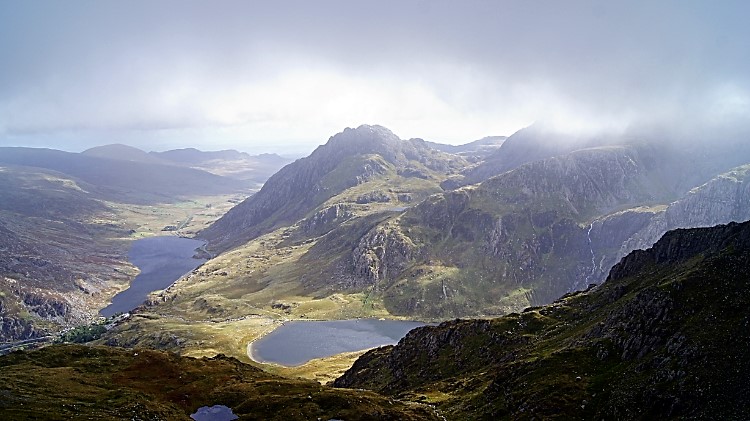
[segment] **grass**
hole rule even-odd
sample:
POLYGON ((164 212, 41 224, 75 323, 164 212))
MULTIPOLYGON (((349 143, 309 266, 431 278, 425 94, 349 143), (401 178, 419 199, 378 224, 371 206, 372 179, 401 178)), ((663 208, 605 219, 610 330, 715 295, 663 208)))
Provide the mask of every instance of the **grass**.
POLYGON ((404 403, 369 392, 332 389, 315 382, 283 378, 267 373, 228 357, 194 359, 152 350, 125 350, 106 347, 94 347, 67 345, 53 345, 34 352, 18 352, 0 358, 0 415, 5 419, 21 420, 34 419, 141 419, 162 420, 185 419, 199 407, 220 404, 228 406, 242 419, 255 420, 317 419, 428 420, 437 419, 432 410, 422 405, 404 403))

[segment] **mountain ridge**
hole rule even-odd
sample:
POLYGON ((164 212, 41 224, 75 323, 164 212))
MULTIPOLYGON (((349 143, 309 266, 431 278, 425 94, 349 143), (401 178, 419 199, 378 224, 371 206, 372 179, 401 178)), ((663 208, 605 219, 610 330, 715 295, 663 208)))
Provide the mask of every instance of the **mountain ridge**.
POLYGON ((362 125, 355 129, 348 128, 329 139, 327 143, 318 147, 310 156, 300 159, 285 167, 271 177, 258 192, 231 210, 209 228, 200 233, 200 237, 208 240, 212 249, 225 251, 285 224, 293 224, 334 196, 345 190, 373 179, 381 177, 394 170, 402 177, 431 178, 427 171, 432 169, 449 170, 452 164, 449 157, 431 149, 421 140, 401 140, 389 130, 381 126, 362 125))

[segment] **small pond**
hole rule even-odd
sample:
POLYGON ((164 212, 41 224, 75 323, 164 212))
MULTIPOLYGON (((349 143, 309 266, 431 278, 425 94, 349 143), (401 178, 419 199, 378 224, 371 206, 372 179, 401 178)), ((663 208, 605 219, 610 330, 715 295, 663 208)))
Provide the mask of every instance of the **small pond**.
POLYGON ((130 287, 114 296, 111 304, 100 311, 100 316, 109 317, 118 313, 128 312, 143 303, 150 292, 166 288, 182 276, 206 261, 202 259, 194 259, 195 250, 203 245, 203 241, 173 236, 160 236, 140 239, 133 242, 128 254, 128 258, 131 263, 140 269, 140 273, 131 283, 130 287))
POLYGON ((237 420, 239 417, 235 415, 231 408, 223 405, 215 405, 210 407, 206 406, 201 407, 194 413, 189 416, 196 421, 228 421, 237 420))
POLYGON ((341 353, 357 351, 387 345, 395 344, 411 330, 417 327, 426 325, 422 322, 395 320, 358 319, 354 320, 320 321, 289 321, 248 346, 248 356, 256 361, 287 366, 298 366, 312 359, 326 357, 341 353))

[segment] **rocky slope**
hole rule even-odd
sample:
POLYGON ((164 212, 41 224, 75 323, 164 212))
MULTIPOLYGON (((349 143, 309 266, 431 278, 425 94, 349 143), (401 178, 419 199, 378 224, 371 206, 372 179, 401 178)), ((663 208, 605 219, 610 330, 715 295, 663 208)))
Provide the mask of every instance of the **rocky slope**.
POLYGON ((591 252, 585 222, 600 215, 642 204, 658 203, 673 194, 671 190, 655 181, 659 169, 636 149, 625 147, 602 147, 581 150, 559 157, 529 163, 479 184, 431 197, 394 219, 375 227, 363 236, 351 254, 351 263, 347 269, 351 278, 373 286, 382 292, 386 306, 392 313, 436 317, 488 314, 501 314, 531 305, 547 303, 566 293, 577 280, 586 279, 591 267, 591 252))
POLYGON ((111 295, 134 275, 135 270, 126 260, 127 243, 119 240, 130 235, 125 225, 109 222, 115 219, 114 211, 86 191, 93 187, 83 181, 55 172, 36 168, 0 166, 0 189, 4 200, 0 200, 0 341, 20 340, 44 335, 63 326, 75 325, 91 318, 99 306, 103 306, 111 295))
POLYGON ((425 405, 404 403, 369 392, 344 391, 326 387, 314 382, 281 378, 222 355, 211 358, 194 359, 152 350, 125 350, 113 348, 66 345, 54 345, 32 352, 17 352, 0 358, 0 417, 10 420, 57 419, 138 420, 191 420, 190 415, 203 406, 225 405, 243 420, 337 419, 356 420, 437 420, 434 410, 425 405))
POLYGON ((745 380, 750 373, 748 314, 741 310, 750 304, 750 277, 745 269, 750 263, 750 222, 712 227, 670 231, 649 250, 632 252, 613 268, 606 283, 587 292, 568 295, 548 306, 534 308, 493 320, 459 320, 413 330, 395 346, 375 349, 362 356, 346 374, 334 382, 336 387, 364 388, 395 396, 436 404, 449 419, 544 419, 548 418, 627 419, 742 419, 750 410, 750 403, 744 398, 750 391, 750 386, 745 380))
MULTIPOLYGON (((432 180, 436 186, 447 174, 462 167, 465 163, 462 159, 431 149, 422 140, 402 140, 383 127, 363 125, 355 129, 348 129, 330 138, 326 144, 319 147, 308 157, 298 160, 283 168, 266 182, 260 191, 234 208, 199 236, 210 242, 209 247, 216 251, 224 251, 240 245, 282 226, 291 225, 308 216, 313 217, 315 212, 330 199, 356 186, 378 179, 394 178, 393 187, 398 187, 398 181, 410 179, 432 180)), ((413 194, 420 196, 422 192, 401 191, 397 193, 385 191, 378 194, 358 197, 353 202, 369 203, 375 201, 410 201, 413 194)))
MULTIPOLYGON (((598 283, 604 279, 609 269, 619 260, 634 250, 648 248, 658 240, 663 234, 672 229, 708 226, 735 221, 744 221, 750 219, 750 165, 744 165, 717 176, 703 185, 693 188, 683 197, 667 205, 645 208, 636 208, 604 216, 593 221, 589 227, 588 233, 592 248, 591 272, 587 280, 598 283)), ((572 289, 585 287, 585 284, 578 284, 572 289)))

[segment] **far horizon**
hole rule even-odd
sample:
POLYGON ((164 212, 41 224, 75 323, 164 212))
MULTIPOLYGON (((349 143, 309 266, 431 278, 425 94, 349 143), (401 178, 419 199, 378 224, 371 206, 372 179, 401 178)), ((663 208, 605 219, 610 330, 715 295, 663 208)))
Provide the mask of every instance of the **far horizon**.
MULTIPOLYGON (((229 150, 247 153, 250 155, 275 154, 285 158, 295 159, 309 155, 315 148, 326 143, 329 138, 345 129, 355 127, 345 127, 340 130, 331 134, 314 146, 312 141, 306 142, 297 141, 280 143, 275 145, 266 144, 254 145, 252 150, 241 144, 223 146, 214 144, 204 145, 187 145, 173 144, 152 150, 147 146, 138 146, 138 140, 132 143, 122 142, 114 142, 82 145, 78 147, 60 146, 59 142, 36 144, 10 144, 0 143, 0 147, 23 147, 55 149, 73 153, 80 153, 98 147, 117 145, 122 145, 138 149, 145 152, 162 152, 181 149, 194 149, 205 152, 211 152, 229 150)), ((436 143, 450 145, 462 145, 486 138, 501 136, 507 137, 509 135, 487 135, 479 138, 465 141, 441 142, 428 139, 423 140, 436 143)))

